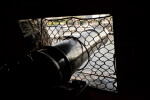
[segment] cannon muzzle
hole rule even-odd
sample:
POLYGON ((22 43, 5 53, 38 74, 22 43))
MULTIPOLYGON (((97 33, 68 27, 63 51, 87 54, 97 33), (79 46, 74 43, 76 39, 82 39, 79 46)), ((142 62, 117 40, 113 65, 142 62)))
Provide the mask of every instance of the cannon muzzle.
POLYGON ((51 46, 46 46, 39 50, 26 54, 18 59, 9 63, 4 64, 0 69, 0 73, 6 72, 7 76, 12 80, 18 80, 22 79, 24 81, 37 82, 46 84, 47 83, 52 85, 50 86, 55 86, 69 81, 74 72, 78 70, 85 61, 87 61, 90 55, 104 44, 107 42, 108 38, 106 33, 99 33, 93 30, 87 30, 79 35, 73 36, 66 36, 63 41, 55 44, 51 46))

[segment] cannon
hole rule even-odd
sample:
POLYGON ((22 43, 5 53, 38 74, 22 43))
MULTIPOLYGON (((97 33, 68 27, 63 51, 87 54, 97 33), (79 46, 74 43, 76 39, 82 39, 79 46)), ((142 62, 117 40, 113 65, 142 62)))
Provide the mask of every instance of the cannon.
POLYGON ((73 74, 80 68, 82 64, 86 62, 93 53, 95 51, 108 41, 108 38, 106 33, 99 33, 94 30, 86 30, 86 31, 82 33, 79 35, 69 36, 65 36, 63 37, 63 41, 52 45, 53 46, 46 46, 42 48, 39 50, 32 52, 30 52, 24 55, 13 61, 7 62, 2 66, 0 68, 1 80, 5 75, 5 79, 14 81, 22 80, 24 84, 25 83, 28 84, 32 84, 32 82, 40 83, 46 85, 53 86, 59 86, 64 83, 67 83, 70 79, 73 74), (86 40, 90 44, 84 44, 86 40), (88 38, 94 38, 92 39, 88 40, 90 39, 88 38))

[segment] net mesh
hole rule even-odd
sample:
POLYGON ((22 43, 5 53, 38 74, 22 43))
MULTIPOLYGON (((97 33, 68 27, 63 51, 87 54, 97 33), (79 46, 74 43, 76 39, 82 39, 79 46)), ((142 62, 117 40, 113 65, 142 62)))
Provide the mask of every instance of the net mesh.
POLYGON ((91 49, 89 52, 91 53, 92 51, 92 54, 86 62, 81 66, 79 70, 78 70, 72 75, 71 80, 79 80, 86 81, 87 84, 92 87, 104 90, 117 92, 116 70, 115 63, 115 54, 113 28, 113 17, 108 14, 104 14, 106 15, 98 15, 78 16, 57 17, 53 17, 41 19, 30 19, 20 20, 19 23, 23 33, 26 40, 28 39, 28 43, 30 44, 30 50, 35 50, 43 46, 49 46, 59 42, 63 41, 64 37, 70 36, 73 37, 79 38, 83 38, 81 42, 86 46, 88 46, 94 42, 96 42, 96 39, 100 38, 105 35, 106 36, 107 42, 102 45, 103 46, 94 46, 96 47, 96 51, 91 49), (88 32, 87 36, 83 36, 81 35, 88 32), (98 34, 93 36, 93 32, 98 34), (32 47, 31 45, 32 42, 32 47))

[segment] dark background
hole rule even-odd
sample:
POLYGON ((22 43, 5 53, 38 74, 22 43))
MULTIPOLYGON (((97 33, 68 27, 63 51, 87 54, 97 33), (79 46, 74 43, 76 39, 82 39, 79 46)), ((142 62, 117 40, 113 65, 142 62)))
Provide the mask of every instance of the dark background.
POLYGON ((148 63, 149 58, 148 53, 149 55, 148 46, 148 36, 149 32, 148 27, 148 13, 146 4, 143 0, 143 2, 127 0, 123 1, 122 0, 118 1, 114 0, 110 1, 106 0, 81 0, 59 1, 51 0, 47 1, 43 0, 39 1, 33 0, 34 1, 22 0, 18 1, 1 1, 0 6, 0 14, 1 18, 0 25, 0 56, 1 64, 4 60, 15 57, 22 54, 26 52, 26 50, 22 34, 18 26, 17 20, 27 18, 38 18, 63 16, 80 15, 100 14, 105 13, 109 13, 113 16, 114 20, 114 27, 115 43, 117 63, 116 68, 117 66, 118 88, 118 94, 111 93, 109 92, 105 92, 91 88, 87 88, 83 94, 77 99, 98 100, 111 100, 115 99, 120 100, 147 100, 149 96, 149 72, 148 68, 150 67, 148 63))

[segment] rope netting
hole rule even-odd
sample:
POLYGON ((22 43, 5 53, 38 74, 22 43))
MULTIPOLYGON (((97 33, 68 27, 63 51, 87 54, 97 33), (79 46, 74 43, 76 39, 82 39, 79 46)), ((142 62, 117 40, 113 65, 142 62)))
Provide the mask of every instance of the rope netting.
POLYGON ((91 44, 95 43, 96 44, 94 48, 95 49, 96 47, 96 50, 91 49, 91 50, 87 51, 92 54, 86 62, 72 75, 71 80, 79 80, 86 81, 87 84, 92 87, 104 90, 117 92, 117 88, 116 74, 115 59, 115 50, 114 45, 113 24, 113 17, 108 14, 104 14, 106 15, 99 15, 77 16, 57 17, 53 17, 41 19, 28 19, 20 20, 19 23, 25 38, 27 40, 28 46, 29 48, 30 46, 30 50, 35 50, 43 46, 49 46, 57 43, 62 41, 67 37, 75 37, 76 39, 80 38, 82 44, 86 47, 91 46, 91 44), (107 42, 105 42, 101 41, 102 45, 98 46, 97 39, 107 40, 107 42), (82 34, 86 33, 86 35, 82 34))

